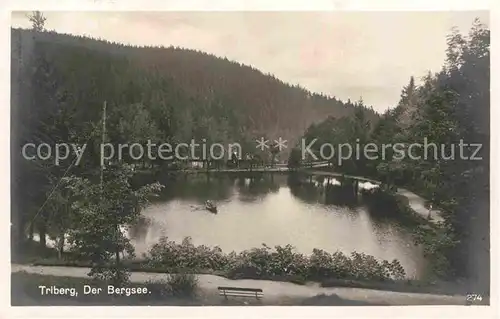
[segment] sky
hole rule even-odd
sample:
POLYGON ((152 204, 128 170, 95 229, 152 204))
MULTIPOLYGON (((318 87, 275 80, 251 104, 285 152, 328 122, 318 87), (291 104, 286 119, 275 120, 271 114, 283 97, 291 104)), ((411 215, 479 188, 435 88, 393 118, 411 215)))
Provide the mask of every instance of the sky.
MULTIPOLYGON (((47 29, 63 33, 86 35, 129 44, 176 46, 203 51, 253 66, 265 73, 270 73, 289 84, 298 84, 311 91, 337 97, 342 100, 358 100, 361 96, 366 105, 371 105, 379 113, 397 105, 402 88, 413 74, 417 80, 431 71, 439 71, 444 63, 447 35, 454 26, 466 34, 476 16, 484 23, 489 25, 489 13, 484 11, 398 12, 338 12, 143 12, 121 12, 117 11, 99 12, 77 12, 45 11, 47 29)), ((12 12, 12 26, 26 28, 31 27, 25 12, 12 12)))

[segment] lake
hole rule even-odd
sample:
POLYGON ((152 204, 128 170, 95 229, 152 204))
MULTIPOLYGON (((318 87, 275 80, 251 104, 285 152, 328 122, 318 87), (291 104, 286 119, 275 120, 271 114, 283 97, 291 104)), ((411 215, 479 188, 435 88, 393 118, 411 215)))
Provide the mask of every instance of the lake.
MULTIPOLYGON (((212 175, 202 174, 181 176, 163 181, 166 187, 159 200, 142 212, 148 223, 131 228, 128 235, 135 247, 138 256, 145 252, 163 236, 180 243, 186 237, 191 237, 194 245, 219 246, 224 252, 239 251, 262 246, 263 242, 269 246, 292 244, 302 254, 310 254, 314 248, 322 249, 332 253, 338 250, 348 254, 354 251, 371 255, 379 259, 398 259, 410 278, 419 278, 422 274, 425 263, 421 249, 414 244, 408 231, 398 226, 397 220, 376 218, 370 211, 368 204, 363 201, 363 197, 344 187, 335 179, 292 176, 288 174, 274 174, 264 173, 259 175, 239 174, 222 174, 212 175), (213 214, 203 209, 206 199, 217 203, 218 213, 213 214)), ((360 188, 369 188, 369 184, 360 184, 360 188)))

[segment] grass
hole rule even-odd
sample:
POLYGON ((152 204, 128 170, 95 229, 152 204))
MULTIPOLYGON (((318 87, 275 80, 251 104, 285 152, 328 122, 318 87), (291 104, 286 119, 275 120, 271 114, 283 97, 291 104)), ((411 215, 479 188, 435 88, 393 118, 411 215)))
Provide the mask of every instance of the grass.
POLYGON ((302 300, 300 304, 302 306, 382 306, 387 304, 379 303, 369 303, 364 301, 350 300, 343 299, 338 296, 334 294, 332 295, 321 294, 316 296, 302 300))
MULTIPOLYGON (((440 282, 436 283, 419 280, 399 280, 383 281, 343 279, 328 278, 305 279, 304 277, 296 275, 268 275, 251 273, 206 269, 196 269, 196 274, 207 274, 219 276, 230 279, 250 279, 289 282, 300 285, 304 285, 311 281, 318 282, 323 287, 338 287, 357 288, 403 292, 433 293, 440 294, 462 294, 466 293, 466 289, 460 283, 440 282)), ((47 250, 46 258, 38 256, 37 258, 35 254, 22 259, 23 263, 38 266, 91 267, 89 262, 73 260, 74 256, 64 255, 62 259, 57 259, 57 255, 52 253, 47 250)), ((128 260, 123 260, 124 266, 133 272, 159 273, 172 274, 181 273, 183 269, 177 269, 160 265, 153 265, 146 260, 128 260)))
POLYGON ((59 277, 18 272, 12 274, 11 281, 11 302, 13 306, 44 305, 86 305, 90 306, 109 305, 176 305, 196 306, 204 304, 204 300, 200 297, 183 297, 175 296, 169 293, 165 294, 160 294, 158 290, 153 287, 152 283, 140 284, 133 283, 126 286, 129 288, 148 288, 148 294, 122 295, 108 294, 107 283, 89 278, 59 277), (72 296, 70 294, 62 295, 42 295, 38 287, 42 285, 47 287, 54 286, 68 288, 72 288, 79 294, 72 296), (100 293, 96 294, 84 294, 84 285, 102 289, 100 293))
POLYGON ((425 293, 445 295, 456 295, 461 294, 465 295, 467 291, 462 283, 456 282, 455 283, 442 281, 438 282, 430 282, 419 280, 380 281, 377 282, 333 279, 326 279, 321 282, 321 287, 340 287, 355 288, 379 290, 408 293, 425 293))
MULTIPOLYGON (((284 306, 297 306, 318 305, 329 306, 378 305, 371 303, 343 299, 335 295, 320 295, 309 298, 290 298, 286 297, 274 298, 264 298, 259 301, 253 298, 231 298, 227 300, 219 296, 218 291, 197 291, 197 294, 180 296, 172 294, 172 290, 168 289, 169 281, 148 282, 143 284, 129 284, 127 288, 147 288, 151 293, 131 296, 107 294, 106 282, 85 278, 63 277, 33 274, 21 272, 11 274, 11 306, 18 306, 261 306, 265 305, 284 306), (73 288, 78 292, 78 296, 62 295, 41 295, 38 286, 41 285, 48 287, 53 286, 68 288, 73 288), (84 284, 96 288, 101 288, 102 292, 98 294, 84 294, 84 284)), ((181 282, 185 282, 184 278, 181 282)))
MULTIPOLYGON (((261 276, 245 274, 236 274, 226 271, 207 269, 197 269, 196 274, 202 274, 213 275, 235 280, 243 279, 267 280, 271 281, 290 282, 299 285, 304 285, 308 282, 303 278, 296 275, 274 275, 276 276, 267 275, 261 276)), ((184 269, 179 269, 156 266, 151 266, 146 260, 123 260, 124 266, 132 272, 156 273, 175 274, 184 272, 184 269)), ((91 264, 89 262, 69 260, 53 258, 38 258, 38 260, 33 259, 29 262, 25 263, 35 266, 48 266, 73 267, 90 268, 91 264)))
MULTIPOLYGON (((429 293, 449 295, 464 294, 468 291, 461 282, 447 282, 443 281, 435 282, 430 282, 422 280, 377 281, 348 280, 328 278, 316 281, 323 287, 336 287, 355 288, 379 290, 398 292, 417 293, 429 293)), ((235 280, 242 279, 269 280, 269 281, 288 282, 300 285, 305 285, 309 282, 301 277, 292 275, 272 276, 261 276, 241 275, 235 276, 226 272, 207 269, 205 270, 197 270, 196 274, 209 274, 235 280)), ((135 261, 125 261, 126 266, 133 272, 157 273, 174 274, 183 272, 180 270, 148 266, 145 261, 135 261)), ((30 264, 37 266, 54 266, 89 267, 89 263, 72 261, 45 259, 30 264)))

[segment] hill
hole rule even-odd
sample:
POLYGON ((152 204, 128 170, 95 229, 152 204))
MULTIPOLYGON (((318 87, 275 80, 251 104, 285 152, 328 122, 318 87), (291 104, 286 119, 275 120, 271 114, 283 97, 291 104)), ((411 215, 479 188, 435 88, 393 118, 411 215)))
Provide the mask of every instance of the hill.
MULTIPOLYGON (((340 101, 335 98, 312 93, 298 86, 292 86, 281 81, 252 67, 202 52, 172 47, 137 47, 77 36, 18 29, 12 29, 13 86, 17 86, 18 101, 13 101, 13 108, 17 108, 18 121, 35 128, 41 120, 65 113, 67 126, 84 133, 87 122, 97 123, 101 115, 102 102, 106 100, 114 120, 124 119, 151 118, 151 130, 144 132, 155 138, 188 142, 191 138, 235 142, 243 140, 251 141, 263 135, 272 138, 282 137, 295 142, 309 125, 330 116, 341 117, 351 115, 356 107, 354 103, 340 101)), ((111 128, 110 139, 134 141, 145 137, 135 132, 129 136, 116 132, 111 128)), ((362 107, 371 120, 377 120, 378 115, 371 109, 362 107)))

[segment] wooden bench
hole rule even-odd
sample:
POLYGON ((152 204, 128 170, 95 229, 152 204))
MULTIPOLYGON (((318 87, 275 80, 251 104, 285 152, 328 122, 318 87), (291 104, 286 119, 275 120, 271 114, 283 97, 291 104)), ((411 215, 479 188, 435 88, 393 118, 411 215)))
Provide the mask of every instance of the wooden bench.
POLYGON ((259 300, 264 297, 263 296, 263 291, 262 289, 254 288, 248 288, 228 287, 218 287, 219 293, 220 295, 225 297, 226 300, 229 296, 234 297, 254 297, 258 300, 259 300))

